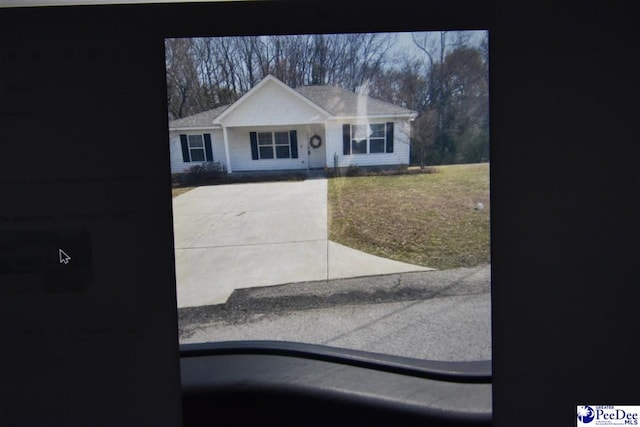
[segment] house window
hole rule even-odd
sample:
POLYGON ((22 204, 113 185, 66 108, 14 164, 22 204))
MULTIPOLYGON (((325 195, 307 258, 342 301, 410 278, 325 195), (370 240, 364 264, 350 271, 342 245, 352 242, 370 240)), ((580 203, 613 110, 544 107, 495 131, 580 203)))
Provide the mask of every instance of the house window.
POLYGON ((290 131, 262 132, 250 132, 251 141, 252 157, 254 160, 269 159, 293 159, 298 157, 297 152, 297 143, 296 130, 290 131))
POLYGON ((270 159, 274 158, 274 152, 272 135, 271 133, 259 132, 258 137, 259 159, 270 159))
POLYGON ((186 163, 191 162, 203 162, 207 161, 209 162, 213 161, 213 156, 211 134, 206 133, 204 134, 193 134, 191 135, 181 134, 180 137, 183 161, 186 163))
POLYGON ((290 158, 290 149, 289 132, 274 132, 274 142, 276 150, 276 158, 290 158))
POLYGON ((351 125, 351 154, 367 154, 367 143, 368 125, 351 125))
POLYGON ((353 154, 393 153, 393 123, 362 124, 344 124, 344 136, 345 140, 344 155, 353 154))
POLYGON ((386 140, 385 139, 385 124, 370 124, 369 147, 369 153, 384 153, 386 140))
POLYGON ((199 161, 205 161, 206 157, 205 154, 204 141, 202 135, 188 135, 188 142, 189 148, 190 160, 194 162, 199 161))
POLYGON ((281 159, 284 158, 291 158, 290 151, 290 145, 289 132, 258 132, 258 149, 260 159, 273 159, 275 153, 275 158, 281 159))

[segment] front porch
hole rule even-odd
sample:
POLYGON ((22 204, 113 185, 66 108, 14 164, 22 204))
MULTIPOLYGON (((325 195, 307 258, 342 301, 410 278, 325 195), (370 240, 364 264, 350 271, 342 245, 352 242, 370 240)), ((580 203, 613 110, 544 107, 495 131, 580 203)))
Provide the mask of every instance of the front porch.
POLYGON ((227 154, 227 171, 232 174, 241 173, 295 171, 305 171, 315 169, 323 169, 328 166, 326 158, 327 151, 325 138, 326 132, 323 124, 311 123, 307 124, 273 126, 248 126, 223 128, 223 140, 227 154))

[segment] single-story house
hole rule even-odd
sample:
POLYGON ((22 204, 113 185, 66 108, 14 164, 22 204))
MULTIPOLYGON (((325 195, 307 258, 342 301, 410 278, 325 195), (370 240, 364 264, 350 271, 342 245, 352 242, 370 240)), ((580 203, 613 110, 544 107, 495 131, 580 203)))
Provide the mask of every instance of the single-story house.
POLYGON ((384 166, 409 164, 410 121, 416 117, 416 112, 333 86, 319 85, 292 88, 269 74, 233 104, 169 122, 171 173, 182 173, 193 165, 208 161, 221 163, 228 173, 254 171, 306 170, 311 169, 356 166, 384 166))

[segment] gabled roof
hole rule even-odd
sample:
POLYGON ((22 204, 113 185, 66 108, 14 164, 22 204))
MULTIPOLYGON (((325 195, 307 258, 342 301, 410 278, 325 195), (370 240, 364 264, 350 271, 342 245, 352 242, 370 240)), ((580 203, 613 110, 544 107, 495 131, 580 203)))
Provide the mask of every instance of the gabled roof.
POLYGON ((316 85, 311 86, 302 86, 295 89, 298 92, 336 117, 353 117, 376 116, 416 116, 414 111, 401 107, 363 95, 352 92, 336 86, 316 85))
POLYGON ((274 81, 312 106, 334 118, 343 118, 386 117, 392 116, 414 118, 418 116, 416 112, 396 105, 346 90, 336 86, 319 85, 303 86, 293 89, 269 74, 233 104, 223 106, 187 117, 169 122, 169 126, 171 130, 205 128, 216 128, 220 126, 220 120, 248 98, 268 81, 274 81))
POLYGON ((301 100, 303 102, 316 109, 320 114, 329 115, 327 111, 323 110, 319 105, 311 101, 272 75, 267 75, 256 85, 243 95, 226 110, 215 118, 214 122, 218 124, 224 119, 224 117, 232 113, 237 107, 243 103, 262 87, 266 85, 270 82, 274 83, 285 91, 290 93, 301 100))

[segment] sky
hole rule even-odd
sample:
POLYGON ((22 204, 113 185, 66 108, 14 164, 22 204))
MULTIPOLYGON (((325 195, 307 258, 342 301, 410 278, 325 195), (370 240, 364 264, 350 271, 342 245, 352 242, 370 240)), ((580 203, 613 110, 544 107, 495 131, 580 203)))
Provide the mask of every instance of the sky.
MULTIPOLYGON (((400 33, 389 33, 396 36, 396 42, 393 49, 402 52, 406 52, 414 54, 418 58, 423 58, 424 53, 417 47, 413 41, 411 32, 404 32, 400 33)), ((468 31, 472 34, 471 39, 471 43, 474 45, 479 46, 484 36, 487 32, 483 30, 479 30, 475 31, 468 31)), ((433 37, 438 37, 438 32, 432 32, 433 37)), ((429 34, 426 32, 414 33, 417 34, 429 34)))

